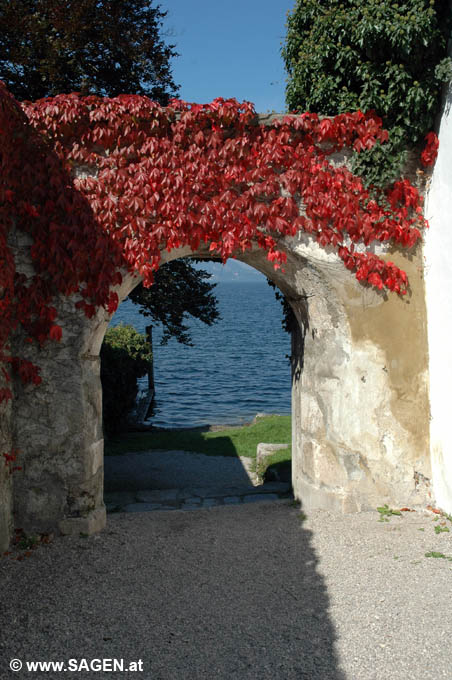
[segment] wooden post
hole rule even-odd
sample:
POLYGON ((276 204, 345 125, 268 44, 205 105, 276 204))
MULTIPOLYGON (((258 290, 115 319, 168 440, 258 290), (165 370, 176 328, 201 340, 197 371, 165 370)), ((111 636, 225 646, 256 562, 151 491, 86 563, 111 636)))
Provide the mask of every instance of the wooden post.
POLYGON ((147 341, 151 347, 152 353, 152 363, 148 371, 148 391, 151 396, 149 401, 147 411, 144 420, 147 420, 150 416, 154 399, 155 392, 154 375, 154 365, 153 352, 152 325, 147 325, 145 329, 147 341))

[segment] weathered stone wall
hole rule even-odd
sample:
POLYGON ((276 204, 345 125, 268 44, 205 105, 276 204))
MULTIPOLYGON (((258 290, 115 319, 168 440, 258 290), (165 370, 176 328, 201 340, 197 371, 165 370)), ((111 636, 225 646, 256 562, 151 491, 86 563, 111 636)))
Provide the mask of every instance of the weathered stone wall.
POLYGON ((271 277, 290 300, 299 322, 299 330, 294 337, 292 357, 293 377, 293 483, 296 496, 307 507, 322 507, 344 512, 359 511, 385 502, 395 505, 421 505, 430 500, 429 423, 425 313, 420 255, 409 260, 392 253, 390 257, 407 270, 411 278, 412 293, 408 301, 391 294, 388 298, 360 285, 346 270, 335 255, 326 253, 306 236, 284 241, 288 259, 285 274, 272 272, 262 253, 256 252, 239 258, 271 277))
MULTIPOLYGON (((41 368, 42 384, 37 388, 31 385, 24 386, 16 380, 12 430, 14 446, 20 450, 20 463, 23 469, 14 473, 14 502, 16 523, 26 531, 43 531, 59 527, 63 532, 84 531, 89 533, 105 525, 105 510, 103 504, 103 441, 101 417, 101 402, 99 356, 90 352, 93 324, 75 309, 73 300, 62 298, 55 302, 65 330, 61 343, 49 342, 40 349, 24 342, 19 332, 12 343, 14 353, 31 360, 41 368)), ((17 270, 30 277, 33 272, 29 251, 31 242, 28 236, 16 231, 13 246, 17 270)))
MULTIPOLYGON (((8 547, 12 533, 12 487, 11 476, 3 454, 11 452, 12 447, 11 426, 11 401, 2 401, 0 404, 0 555, 8 547)), ((0 373, 0 389, 5 388, 11 388, 11 386, 6 380, 2 373, 0 373)), ((0 288, 0 297, 3 292, 0 288)), ((4 349, 5 355, 8 350, 4 349)))
POLYGON ((431 455, 433 474, 433 485, 438 505, 447 512, 452 513, 452 440, 451 417, 452 351, 452 306, 451 302, 452 272, 450 261, 452 251, 452 81, 445 90, 439 133, 439 151, 426 200, 425 213, 431 227, 425 237, 426 296, 428 316, 429 370, 431 410, 431 455))
MULTIPOLYGON (((430 499, 430 469, 428 451, 428 413, 426 332, 422 282, 413 263, 402 261, 411 276, 412 296, 408 302, 391 295, 387 300, 374 291, 362 287, 331 261, 317 264, 317 271, 312 273, 305 288, 308 320, 304 343, 304 360, 300 383, 296 388, 298 405, 296 435, 299 439, 295 454, 300 460, 294 467, 294 485, 300 498, 310 506, 323 507, 349 512, 374 507, 381 502, 397 505, 419 505, 430 499)), ((316 261, 314 252, 310 262, 316 261)))
POLYGON ((2 454, 10 452, 12 448, 11 427, 11 402, 6 403, 4 401, 0 406, 0 554, 7 549, 11 539, 13 522, 12 511, 12 485, 11 476, 2 454))

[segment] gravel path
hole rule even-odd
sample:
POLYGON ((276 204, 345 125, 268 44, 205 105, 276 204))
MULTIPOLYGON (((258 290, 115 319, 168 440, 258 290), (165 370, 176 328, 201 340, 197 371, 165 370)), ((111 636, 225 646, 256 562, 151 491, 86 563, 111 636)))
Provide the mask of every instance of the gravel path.
POLYGON ((452 556, 452 533, 435 534, 434 514, 413 512, 380 524, 377 512, 338 516, 318 511, 303 519, 298 509, 283 501, 268 503, 216 507, 192 512, 179 511, 111 514, 106 531, 94 537, 62 537, 36 549, 29 558, 19 561, 12 555, 0 560, 0 678, 126 678, 131 674, 123 672, 10 672, 9 659, 50 660, 117 658, 143 662, 143 671, 132 675, 149 680, 425 680, 452 679, 450 632, 452 628, 452 561, 424 556, 431 550, 452 556))

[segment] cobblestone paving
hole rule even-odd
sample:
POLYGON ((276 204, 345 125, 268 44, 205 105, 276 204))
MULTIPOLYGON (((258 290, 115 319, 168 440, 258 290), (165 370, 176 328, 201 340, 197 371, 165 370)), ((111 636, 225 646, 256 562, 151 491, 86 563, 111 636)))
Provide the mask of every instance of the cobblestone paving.
POLYGON ((281 499, 289 499, 293 497, 290 483, 282 482, 270 482, 259 486, 199 487, 188 487, 180 489, 158 489, 134 491, 116 491, 106 492, 104 496, 107 512, 145 512, 157 510, 193 510, 221 505, 275 501, 281 499))

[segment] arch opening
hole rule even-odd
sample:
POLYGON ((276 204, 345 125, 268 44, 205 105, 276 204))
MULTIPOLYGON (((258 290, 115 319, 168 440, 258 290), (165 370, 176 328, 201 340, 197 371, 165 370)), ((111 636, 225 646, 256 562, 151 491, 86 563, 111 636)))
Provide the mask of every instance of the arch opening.
MULTIPOLYGON (((194 346, 181 345, 173 337, 165 347, 159 347, 160 328, 153 329, 155 368, 156 407, 150 421, 130 425, 127 433, 105 441, 104 487, 107 510, 173 507, 212 505, 242 501, 248 495, 256 492, 290 495, 291 412, 290 337, 282 328, 283 310, 264 276, 254 268, 236 261, 225 268, 219 263, 208 263, 203 260, 198 267, 215 272, 215 294, 219 303, 220 321, 208 326, 197 320, 190 324, 194 346), (263 458, 256 471, 256 452, 259 443, 278 445, 271 459, 263 458), (279 483, 263 487, 265 467, 273 463, 266 476, 279 483), (125 457, 114 455, 121 451, 137 451, 125 457), (152 506, 139 505, 140 501, 152 506)), ((133 325, 140 332, 144 332, 147 321, 130 300, 126 300, 112 319, 112 325, 123 322, 133 325)), ((272 447, 258 447, 270 453, 272 447)))

